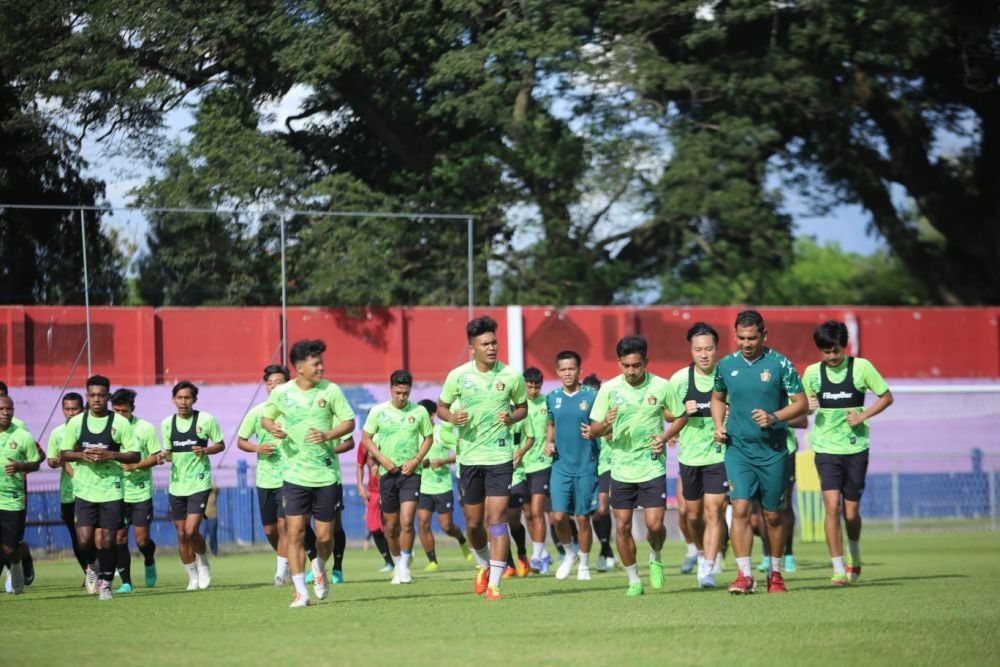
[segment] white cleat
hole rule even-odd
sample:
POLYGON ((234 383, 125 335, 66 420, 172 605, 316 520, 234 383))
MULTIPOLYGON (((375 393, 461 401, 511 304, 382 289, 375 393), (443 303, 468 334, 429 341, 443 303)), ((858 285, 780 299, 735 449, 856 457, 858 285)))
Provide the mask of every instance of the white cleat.
POLYGON ((111 600, 112 598, 111 584, 105 581, 101 581, 99 585, 98 599, 103 601, 104 600, 111 600))
POLYGON ((407 584, 412 583, 412 575, 410 570, 407 566, 400 569, 399 575, 399 583, 403 584, 407 584))
POLYGON ((85 588, 88 594, 94 594, 98 592, 98 577, 96 571, 89 566, 86 571, 85 580, 85 588))
POLYGON ((11 591, 9 591, 15 595, 19 595, 24 592, 25 582, 23 571, 23 566, 20 562, 11 566, 9 574, 10 575, 11 591))
POLYGON ((276 575, 274 578, 273 584, 275 588, 281 588, 286 586, 287 584, 284 577, 280 575, 276 575))
POLYGON ((199 590, 199 582, 198 578, 190 578, 186 590, 189 591, 195 591, 199 590))
POLYGON ((599 556, 597 560, 596 568, 598 572, 606 572, 609 570, 607 562, 609 560, 603 556, 599 556))
POLYGON ((577 581, 591 581, 591 576, 590 569, 588 568, 579 567, 577 571, 577 581))
POLYGON ((698 573, 698 584, 700 588, 711 589, 716 587, 716 583, 713 572, 703 570, 698 573))
POLYGON ((579 559, 578 555, 573 551, 568 551, 558 568, 555 577, 559 580, 564 580, 568 578, 574 566, 579 559))
POLYGON ((318 600, 325 600, 329 594, 329 584, 328 575, 325 571, 318 574, 314 573, 315 576, 314 581, 314 592, 318 600))
POLYGON ((723 560, 721 559, 716 560, 712 573, 714 575, 723 574, 724 568, 723 560))
POLYGON ((307 607, 311 605, 311 601, 307 595, 303 595, 296 593, 291 604, 290 603, 289 608, 298 608, 307 607))
POLYGON ((393 576, 390 582, 393 585, 398 585, 402 583, 400 576, 400 568, 396 567, 393 571, 393 576))
POLYGON ((616 559, 613 557, 607 557, 607 571, 611 572, 615 570, 616 566, 616 559))
POLYGON ((203 590, 208 588, 211 583, 211 569, 207 559, 205 559, 197 565, 198 576, 197 580, 198 588, 203 590))

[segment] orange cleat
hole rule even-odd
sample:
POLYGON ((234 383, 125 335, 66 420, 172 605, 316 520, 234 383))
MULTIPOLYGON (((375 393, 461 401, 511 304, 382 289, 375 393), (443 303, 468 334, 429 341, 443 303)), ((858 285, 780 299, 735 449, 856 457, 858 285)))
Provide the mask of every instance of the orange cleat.
POLYGON ((477 566, 476 570, 476 574, 474 582, 474 588, 475 594, 480 595, 486 592, 489 579, 489 572, 488 568, 484 568, 477 566))
POLYGON ((486 593, 486 599, 490 601, 500 600, 504 598, 503 597, 500 591, 499 586, 495 585, 488 585, 486 593))
POLYGON ((517 562, 517 572, 518 576, 522 577, 527 577, 532 572, 531 567, 529 562, 526 556, 519 556, 517 562))

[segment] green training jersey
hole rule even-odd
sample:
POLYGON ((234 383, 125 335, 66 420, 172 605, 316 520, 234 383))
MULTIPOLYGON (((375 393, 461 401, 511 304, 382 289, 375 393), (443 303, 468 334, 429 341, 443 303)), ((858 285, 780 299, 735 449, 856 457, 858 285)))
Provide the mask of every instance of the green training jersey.
POLYGON ((647 372, 645 377, 639 386, 631 386, 622 374, 603 384, 597 395, 590 417, 593 422, 603 421, 611 409, 617 408, 617 415, 612 425, 611 456, 611 477, 620 483, 639 483, 665 476, 666 471, 664 454, 653 459, 651 449, 653 437, 663 433, 663 413, 672 390, 668 380, 647 372))
POLYGON ((197 423, 196 432, 192 432, 193 419, 184 419, 178 416, 167 416, 161 423, 161 432, 165 451, 171 452, 171 466, 168 492, 175 496, 187 496, 208 490, 212 487, 211 464, 208 455, 197 455, 190 449, 197 444, 206 448, 211 443, 223 443, 223 436, 220 428, 214 417, 208 413, 199 411, 197 415, 197 423), (172 429, 176 418, 176 432, 172 429))
POLYGON ((714 391, 727 392, 729 411, 727 425, 728 445, 738 448, 748 459, 768 463, 787 454, 787 423, 781 422, 769 428, 762 428, 753 420, 752 411, 758 409, 773 413, 787 405, 790 397, 803 392, 803 386, 798 373, 793 364, 783 355, 769 348, 765 348, 764 353, 752 362, 745 359, 742 353, 738 351, 723 358, 717 365, 714 391))
POLYGON ((334 452, 341 439, 328 440, 318 444, 308 443, 305 438, 311 430, 328 431, 347 421, 353 421, 355 416, 343 392, 338 385, 323 379, 312 388, 303 390, 294 379, 273 389, 264 408, 263 416, 273 420, 282 417, 287 437, 284 441, 283 452, 285 463, 282 480, 299 486, 318 487, 341 483, 341 470, 338 457, 334 452))
POLYGON ((534 437, 533 446, 525 454, 522 460, 525 472, 532 473, 551 468, 553 461, 552 457, 545 454, 544 449, 547 435, 548 415, 547 400, 545 394, 540 394, 536 399, 527 399, 528 413, 524 421, 527 422, 523 433, 525 437, 534 437))
MULTIPOLYGON (((425 438, 433 435, 434 429, 427 410, 409 400, 403 408, 397 408, 389 400, 373 407, 369 412, 364 425, 364 431, 373 437, 379 435, 377 445, 380 451, 395 464, 401 468, 408 459, 415 458, 425 438)), ((380 476, 388 474, 387 470, 381 464, 379 471, 380 476)), ((413 474, 422 474, 422 466, 418 465, 413 474)))
POLYGON ((673 374, 670 379, 673 392, 668 408, 675 417, 687 414, 684 405, 689 396, 698 403, 698 411, 693 415, 689 415, 686 424, 678 436, 678 462, 687 466, 704 466, 722 463, 724 459, 723 449, 714 439, 714 425, 710 413, 710 407, 704 397, 710 401, 715 381, 715 369, 708 375, 703 375, 694 369, 695 392, 689 392, 690 367, 684 367, 673 374))
POLYGON ((1 469, 11 462, 26 463, 33 463, 41 460, 42 454, 38 449, 32 436, 26 429, 11 423, 6 431, 0 432, 0 510, 9 511, 20 511, 25 509, 26 496, 25 473, 20 471, 10 475, 1 469))
MULTIPOLYGON (((526 418, 512 425, 511 431, 515 444, 515 450, 523 445, 528 436, 528 432, 532 428, 526 418)), ((513 487, 526 481, 527 475, 523 458, 520 464, 514 467, 511 485, 513 487)))
MULTIPOLYGON (((60 445, 61 451, 80 451, 92 448, 107 449, 109 444, 102 441, 103 434, 107 433, 110 418, 109 447, 121 451, 139 451, 140 446, 129 421, 116 413, 111 412, 101 418, 85 412, 73 417, 66 425, 60 445), (83 420, 87 416, 87 427, 90 435, 84 438, 82 432, 83 420)), ((93 503, 107 502, 124 499, 123 471, 119 462, 113 460, 93 462, 82 460, 77 462, 74 468, 73 487, 75 497, 93 503)))
MULTIPOLYGON (((134 503, 152 499, 153 492, 152 467, 123 473, 123 477, 125 490, 124 499, 126 503, 134 503)), ((134 434, 139 445, 140 460, 144 460, 161 451, 154 424, 147 421, 133 416, 131 423, 134 434)))
MULTIPOLYGON (((445 464, 437 468, 428 467, 423 469, 420 490, 420 494, 431 495, 449 493, 453 490, 453 484, 450 465, 445 464)), ((449 459, 455 446, 456 441, 453 424, 438 423, 433 426, 433 443, 424 461, 435 459, 449 459)))
MULTIPOLYGON (((861 406, 850 408, 828 408, 820 407, 815 414, 815 420, 810 435, 810 440, 813 450, 818 453, 839 454, 844 455, 862 452, 869 448, 869 425, 866 421, 853 428, 846 422, 846 416, 850 411, 861 412, 865 409, 861 406)), ((864 393, 870 391, 879 397, 890 390, 882 376, 868 360, 856 356, 853 362, 852 374, 853 378, 853 388, 858 392, 864 393)), ((821 397, 822 388, 820 368, 823 362, 809 365, 803 375, 803 384, 808 397, 821 397)), ((842 384, 847 380, 848 370, 848 356, 838 367, 825 369, 828 381, 836 386, 842 384)))
MULTIPOLYGON (((47 451, 47 458, 53 460, 58 459, 61 449, 60 445, 65 429, 66 424, 61 424, 53 429, 49 436, 47 451)), ((73 478, 64 468, 60 468, 60 504, 74 503, 73 486, 73 478)), ((75 470, 75 463, 69 463, 70 467, 75 470)))
POLYGON ((473 360, 451 371, 448 375, 441 392, 440 401, 445 404, 453 404, 457 399, 460 408, 452 407, 452 412, 467 412, 468 420, 465 426, 458 427, 460 441, 459 460, 462 465, 494 465, 512 462, 514 450, 511 429, 498 420, 499 413, 509 413, 511 404, 518 405, 527 401, 525 385, 520 373, 498 361, 489 371, 479 372, 473 360))
POLYGON ((611 467, 611 457, 612 451, 609 440, 602 438, 600 440, 600 449, 598 461, 598 476, 610 471, 611 467))
POLYGON ((274 489, 282 487, 283 455, 283 440, 275 439, 261 424, 261 420, 266 403, 262 403, 251 408, 242 421, 238 433, 238 437, 248 440, 255 437, 257 445, 275 445, 274 449, 270 455, 258 453, 255 475, 256 487, 264 489, 274 489))

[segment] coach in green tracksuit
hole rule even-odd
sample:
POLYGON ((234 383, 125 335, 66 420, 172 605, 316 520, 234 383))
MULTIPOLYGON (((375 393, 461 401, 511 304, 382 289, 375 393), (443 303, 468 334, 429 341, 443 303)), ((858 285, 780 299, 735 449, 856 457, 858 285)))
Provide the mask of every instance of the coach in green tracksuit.
POLYGON ((763 319, 756 310, 742 311, 736 318, 735 331, 739 351, 722 359, 717 365, 711 407, 716 442, 727 445, 724 459, 733 506, 732 541, 739 572, 729 591, 734 594, 754 593, 755 583, 750 570, 750 562, 753 536, 750 524, 751 500, 759 499, 764 511, 771 551, 771 573, 767 592, 782 592, 786 590, 780 572, 780 559, 785 543, 781 512, 786 492, 787 422, 806 413, 808 404, 798 372, 786 357, 765 346, 766 332, 763 319))

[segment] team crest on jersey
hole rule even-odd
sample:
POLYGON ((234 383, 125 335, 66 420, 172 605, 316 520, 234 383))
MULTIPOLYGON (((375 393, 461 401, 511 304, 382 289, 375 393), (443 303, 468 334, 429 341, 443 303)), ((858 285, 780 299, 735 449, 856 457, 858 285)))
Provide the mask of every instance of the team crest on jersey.
POLYGON ((321 408, 325 408, 327 404, 325 400, 325 399, 320 398, 322 399, 317 400, 317 407, 321 408))
POLYGON ((462 375, 462 384, 464 388, 469 389, 473 388, 474 384, 470 376, 468 375, 462 375))
POLYGON ((656 397, 650 395, 647 399, 647 403, 650 405, 656 405, 657 401, 656 397))
POLYGON ((542 416, 548 415, 547 414, 547 408, 546 406, 542 406, 539 411, 542 416))
POLYGON ((503 392, 506 386, 502 381, 498 381, 495 386, 496 390, 503 392))
POLYGON ((16 449, 17 445, 16 442, 11 441, 10 443, 9 441, 8 447, 11 449, 16 449))
POLYGON ((413 415, 409 415, 407 419, 407 423, 412 424, 416 421, 414 416, 413 415))
POLYGON ((579 403, 579 408, 581 411, 585 411, 588 409, 589 405, 587 401, 585 400, 584 400, 579 403))
POLYGON ((768 370, 764 370, 764 371, 760 373, 760 378, 762 382, 769 382, 771 378, 771 374, 768 370))
POLYGON ((561 408, 561 397, 556 397, 555 400, 555 408, 557 409, 561 408))

